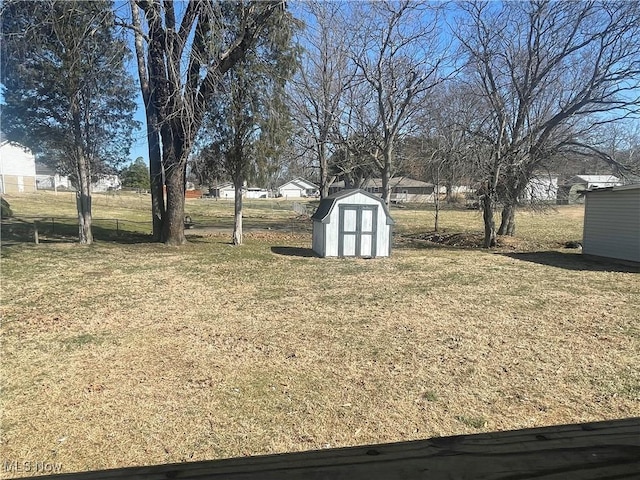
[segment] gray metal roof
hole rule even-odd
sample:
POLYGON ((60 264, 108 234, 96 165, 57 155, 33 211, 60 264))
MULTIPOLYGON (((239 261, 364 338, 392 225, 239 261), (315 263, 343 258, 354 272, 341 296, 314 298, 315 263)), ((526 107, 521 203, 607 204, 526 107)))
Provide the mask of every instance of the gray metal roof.
POLYGON ((377 201, 381 204, 386 216, 386 223, 393 226, 394 222, 389 213, 387 206, 380 196, 378 196, 361 189, 349 189, 347 190, 341 190, 322 199, 316 211, 312 216, 312 220, 319 221, 323 223, 328 223, 330 214, 338 200, 340 200, 358 193, 362 194, 377 201))
MULTIPOLYGON (((429 183, 403 176, 393 177, 389 179, 389 186, 392 188, 415 187, 433 187, 434 183, 429 183)), ((371 178, 364 181, 362 187, 367 188, 382 188, 382 178, 371 178)), ((331 184, 330 187, 335 188, 344 188, 345 182, 343 181, 338 181, 331 184)))
POLYGON ((596 188, 588 190, 582 190, 586 194, 593 194, 593 193, 609 191, 609 192, 614 191, 629 190, 640 189, 640 184, 630 184, 628 185, 624 185, 604 187, 596 188))

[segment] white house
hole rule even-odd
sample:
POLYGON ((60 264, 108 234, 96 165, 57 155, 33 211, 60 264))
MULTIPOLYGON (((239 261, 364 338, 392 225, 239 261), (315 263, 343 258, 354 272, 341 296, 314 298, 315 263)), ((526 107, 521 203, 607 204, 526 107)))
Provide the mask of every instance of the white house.
POLYGON ((100 175, 95 182, 91 183, 91 188, 92 192, 105 192, 109 191, 118 190, 121 188, 121 183, 118 175, 100 175))
POLYGON ((243 188, 243 197, 249 199, 268 198, 269 194, 268 190, 261 188, 253 187, 243 188))
POLYGON ((571 204, 584 202, 583 192, 590 189, 619 186, 623 183, 616 177, 612 175, 577 175, 572 177, 559 187, 558 202, 562 204, 567 203, 571 204))
POLYGON ((278 187, 278 192, 281 197, 288 198, 298 198, 314 196, 318 192, 319 188, 318 186, 302 178, 296 178, 278 187))
POLYGON ((35 156, 30 150, 18 144, 3 140, 0 143, 0 193, 24 193, 36 191, 36 179, 35 156))
MULTIPOLYGON (((390 199, 393 203, 411 202, 420 203, 434 201, 434 185, 429 183, 402 176, 394 177, 389 180, 389 186, 391 190, 390 199)), ((370 178, 364 182, 361 188, 370 193, 382 195, 382 178, 370 178)), ((345 189, 345 181, 333 182, 329 189, 329 193, 334 193, 345 189)), ((442 192, 446 192, 445 186, 441 187, 442 192)))
POLYGON ((531 203, 556 201, 558 194, 558 176, 549 174, 537 174, 532 177, 528 183, 521 197, 521 200, 531 203))
POLYGON ((577 175, 568 180, 565 184, 573 185, 578 184, 582 185, 585 189, 602 188, 622 185, 619 178, 612 175, 577 175))
MULTIPOLYGON (((214 198, 229 199, 235 199, 235 188, 232 182, 219 183, 212 191, 210 188, 209 196, 213 196, 214 198)), ((245 187, 242 188, 242 198, 253 199, 268 198, 269 192, 267 189, 255 187, 245 187)))
POLYGON ((47 165, 36 162, 36 185, 38 190, 56 190, 60 188, 63 189, 70 189, 74 188, 71 183, 70 179, 66 176, 61 175, 52 168, 47 165))
POLYGON ((385 257, 390 255, 391 249, 392 234, 391 230, 393 223, 385 203, 379 196, 360 189, 340 191, 322 199, 316 211, 312 216, 313 224, 313 236, 312 245, 313 251, 322 257, 385 257))
POLYGON ((640 263, 640 184, 622 186, 616 186, 585 191, 585 205, 582 254, 617 259, 640 263))

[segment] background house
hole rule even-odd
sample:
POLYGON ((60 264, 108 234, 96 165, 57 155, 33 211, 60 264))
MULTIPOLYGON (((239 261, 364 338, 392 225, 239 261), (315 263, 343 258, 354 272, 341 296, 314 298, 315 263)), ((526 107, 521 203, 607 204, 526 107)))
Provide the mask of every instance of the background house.
MULTIPOLYGON (((235 199, 235 188, 232 182, 219 183, 216 187, 209 189, 209 197, 225 199, 235 199)), ((242 188, 242 198, 252 199, 269 198, 269 192, 267 189, 256 187, 245 187, 242 188)))
POLYGON ((36 185, 38 190, 50 190, 65 189, 69 190, 74 188, 71 183, 70 179, 66 176, 61 175, 54 169, 42 163, 36 162, 35 166, 36 170, 36 185))
POLYGON ((36 176, 35 157, 31 151, 20 145, 6 140, 0 136, 0 193, 24 193, 36 191, 36 176))
POLYGON ((320 188, 311 182, 301 178, 296 178, 278 187, 278 195, 285 198, 298 198, 315 196, 320 188))
POLYGON ((525 189, 521 198, 522 201, 527 203, 546 202, 556 202, 558 194, 558 175, 542 174, 532 176, 525 189))
POLYGON ((121 189, 121 183, 118 175, 112 174, 114 175, 101 175, 91 184, 91 188, 92 192, 105 192, 110 191, 117 190, 121 189))
POLYGON ((232 182, 224 182, 216 184, 214 187, 209 187, 209 197, 220 198, 228 198, 233 199, 235 195, 235 189, 232 182))
POLYGON ((622 185, 619 178, 612 175, 575 175, 558 188, 558 204, 565 204, 584 203, 583 191, 595 188, 600 188, 618 186, 622 185))
POLYGON ((583 239, 583 254, 617 259, 636 262, 640 263, 640 184, 620 186, 589 190, 585 194, 585 205, 583 239))
MULTIPOLYGON (((390 200, 395 203, 410 202, 421 203, 434 201, 434 185, 429 183, 402 176, 391 178, 389 182, 391 190, 391 195, 390 200)), ((372 178, 365 181, 361 187, 361 189, 367 192, 378 195, 382 194, 382 178, 372 178)), ((345 189, 345 181, 339 181, 332 184, 329 189, 330 194, 336 193, 345 189)))

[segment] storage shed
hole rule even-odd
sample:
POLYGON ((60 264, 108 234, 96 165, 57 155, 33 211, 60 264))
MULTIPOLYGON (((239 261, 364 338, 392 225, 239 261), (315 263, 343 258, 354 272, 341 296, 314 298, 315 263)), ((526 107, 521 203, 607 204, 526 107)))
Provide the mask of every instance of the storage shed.
POLYGON ((391 233, 393 222, 390 216, 386 205, 380 197, 360 189, 339 191, 321 200, 318 208, 312 217, 313 223, 313 240, 312 245, 313 251, 322 257, 385 257, 390 255, 392 237, 391 233))
POLYGON ((583 242, 583 254, 588 255, 618 259, 640 263, 640 184, 618 186, 591 190, 585 192, 585 204, 583 242))

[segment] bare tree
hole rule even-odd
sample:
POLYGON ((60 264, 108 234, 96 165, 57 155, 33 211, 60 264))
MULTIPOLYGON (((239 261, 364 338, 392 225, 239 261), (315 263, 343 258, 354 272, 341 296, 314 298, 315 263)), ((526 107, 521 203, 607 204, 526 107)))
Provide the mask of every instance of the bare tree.
POLYGON ((438 9, 432 4, 406 0, 399 2, 386 1, 355 4, 352 13, 352 28, 359 33, 353 40, 351 51, 352 60, 358 68, 357 80, 367 87, 368 93, 355 99, 360 102, 366 101, 366 108, 360 108, 358 120, 371 138, 377 139, 373 157, 382 178, 383 199, 388 205, 390 198, 389 182, 394 164, 396 142, 402 136, 408 133, 426 93, 444 80, 445 51, 441 42, 438 26, 438 9))
POLYGON ((465 84, 458 81, 452 80, 433 89, 428 98, 423 103, 423 110, 416 122, 415 136, 410 139, 411 162, 418 165, 413 167, 416 170, 422 169, 422 177, 434 182, 435 221, 434 229, 438 231, 441 186, 446 189, 446 202, 451 203, 458 200, 453 189, 463 183, 468 187, 477 173, 474 169, 475 164, 472 149, 474 140, 469 130, 475 126, 479 115, 477 102, 471 97, 465 84))
POLYGON ((476 138, 490 153, 482 163, 484 168, 485 248, 495 244, 496 231, 492 225, 494 208, 499 200, 503 203, 502 221, 498 234, 514 234, 517 202, 536 169, 562 149, 574 147, 593 148, 589 134, 593 125, 621 120, 638 114, 640 102, 638 95, 640 72, 640 5, 636 2, 564 2, 530 1, 498 4, 473 1, 462 6, 467 18, 456 29, 458 38, 469 57, 469 72, 478 94, 485 100, 487 114, 483 127, 475 130, 476 138))
POLYGON ((215 2, 211 0, 177 3, 171 0, 130 0, 139 74, 148 119, 149 149, 154 215, 154 236, 169 244, 182 244, 186 242, 184 234, 184 202, 186 165, 206 110, 216 93, 216 88, 221 77, 229 70, 263 39, 268 29, 277 28, 277 22, 286 18, 285 3, 280 1, 215 2), (159 181, 163 172, 166 191, 166 206, 162 198, 162 185, 159 181))
POLYGON ((332 137, 342 113, 343 98, 353 78, 355 70, 349 59, 344 19, 344 3, 313 1, 302 5, 308 21, 298 40, 303 49, 301 68, 292 83, 290 99, 295 120, 307 139, 319 169, 320 197, 327 197, 331 180, 329 173, 329 158, 335 151, 335 141, 332 137))

